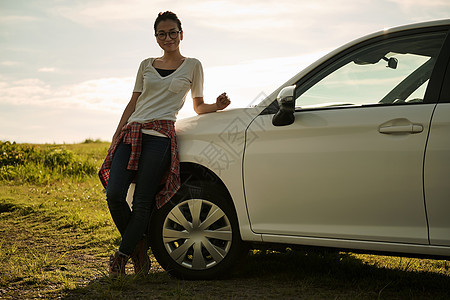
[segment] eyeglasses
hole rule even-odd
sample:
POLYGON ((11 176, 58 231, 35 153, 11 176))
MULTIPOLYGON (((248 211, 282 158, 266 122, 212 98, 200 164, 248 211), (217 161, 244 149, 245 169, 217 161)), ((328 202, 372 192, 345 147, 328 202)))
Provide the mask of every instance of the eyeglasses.
POLYGON ((165 40, 168 34, 171 39, 175 39, 177 38, 179 33, 181 33, 181 31, 171 31, 169 32, 159 32, 155 34, 155 38, 156 37, 160 40, 165 40))

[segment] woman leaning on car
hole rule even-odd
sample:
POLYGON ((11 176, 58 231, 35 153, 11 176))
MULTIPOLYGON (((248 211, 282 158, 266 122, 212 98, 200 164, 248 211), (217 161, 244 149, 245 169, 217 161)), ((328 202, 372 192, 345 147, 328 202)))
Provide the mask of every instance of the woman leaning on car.
POLYGON ((147 253, 148 244, 146 236, 150 215, 153 207, 160 208, 176 193, 180 186, 179 164, 174 123, 178 112, 184 104, 187 93, 191 91, 194 109, 197 114, 212 112, 226 108, 231 102, 225 93, 221 94, 214 104, 205 104, 203 98, 203 70, 199 60, 182 56, 179 46, 184 37, 180 21, 174 12, 167 11, 159 14, 154 23, 156 41, 164 53, 161 57, 144 59, 140 65, 131 99, 125 109, 119 123, 106 158, 99 172, 99 177, 106 190, 107 203, 113 220, 122 237, 119 249, 111 256, 109 270, 111 276, 125 275, 125 266, 130 257, 133 262, 135 273, 143 275, 148 274, 150 267, 150 260, 147 253), (127 191, 132 182, 136 183, 131 211, 126 201, 127 191))

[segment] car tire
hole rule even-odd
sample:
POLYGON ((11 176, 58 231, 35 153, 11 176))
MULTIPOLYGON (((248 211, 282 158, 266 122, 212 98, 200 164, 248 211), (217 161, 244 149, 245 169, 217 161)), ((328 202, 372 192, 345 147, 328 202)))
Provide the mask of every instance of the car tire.
POLYGON ((198 182, 196 183, 184 184, 173 198, 161 208, 155 210, 152 216, 150 227, 150 236, 152 251, 160 266, 177 278, 199 280, 210 279, 224 276, 230 273, 233 267, 239 264, 240 260, 247 249, 241 239, 236 214, 230 203, 217 186, 205 183, 198 182))

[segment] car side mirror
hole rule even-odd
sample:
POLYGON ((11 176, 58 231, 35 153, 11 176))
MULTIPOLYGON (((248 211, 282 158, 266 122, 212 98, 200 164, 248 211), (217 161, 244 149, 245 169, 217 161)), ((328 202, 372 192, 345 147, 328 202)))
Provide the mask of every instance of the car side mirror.
POLYGON ((285 87, 278 93, 277 100, 279 105, 279 109, 277 113, 273 116, 272 123, 275 126, 283 126, 292 124, 295 120, 294 111, 295 113, 295 103, 294 94, 296 85, 292 86, 285 87))

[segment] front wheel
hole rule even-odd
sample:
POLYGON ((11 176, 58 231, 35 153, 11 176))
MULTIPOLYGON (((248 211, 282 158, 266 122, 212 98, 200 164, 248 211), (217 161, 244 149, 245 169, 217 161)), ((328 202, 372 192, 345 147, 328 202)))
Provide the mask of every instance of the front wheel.
POLYGON ((232 267, 238 263, 245 249, 240 237, 237 218, 233 208, 220 192, 220 190, 211 186, 203 186, 199 184, 184 184, 170 202, 154 212, 151 222, 151 244, 153 253, 161 266, 175 277, 187 279, 209 279, 225 275, 231 271, 232 267))

